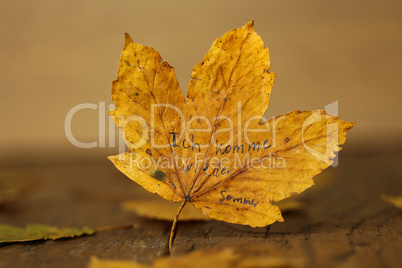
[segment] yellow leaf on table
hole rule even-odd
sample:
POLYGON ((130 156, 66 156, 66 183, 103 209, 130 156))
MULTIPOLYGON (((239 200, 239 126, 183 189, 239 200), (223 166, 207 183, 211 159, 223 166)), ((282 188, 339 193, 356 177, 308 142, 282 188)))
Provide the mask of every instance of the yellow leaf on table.
POLYGON ((149 266, 137 262, 125 260, 111 260, 99 259, 93 256, 92 256, 89 263, 88 268, 148 268, 149 266))
POLYGON ((111 113, 130 151, 109 158, 118 169, 147 190, 173 202, 182 202, 172 226, 170 246, 178 216, 186 203, 190 203, 208 217, 232 223, 261 227, 283 220, 281 213, 275 202, 299 193, 313 185, 313 177, 332 164, 335 153, 340 150, 346 139, 346 134, 353 126, 355 122, 346 122, 321 110, 311 111, 295 111, 266 120, 262 117, 268 107, 275 76, 270 70, 270 55, 261 38, 254 30, 254 26, 252 21, 241 28, 232 30, 215 40, 202 62, 198 62, 193 69, 186 100, 182 94, 173 69, 154 49, 135 43, 126 33, 125 44, 120 59, 117 78, 112 84, 112 98, 116 107, 111 113))
POLYGON ((0 224, 0 243, 15 242, 22 242, 40 240, 46 240, 51 239, 53 240, 63 238, 70 238, 78 236, 86 235, 90 235, 95 234, 96 230, 86 227, 80 228, 58 228, 51 226, 40 224, 34 223, 26 226, 25 229, 9 225, 4 224, 0 224))
POLYGON ((293 211, 302 209, 305 205, 306 204, 301 201, 297 200, 292 197, 280 201, 277 205, 280 208, 281 212, 293 211))
POLYGON ((382 199, 393 205, 398 208, 402 208, 402 196, 392 196, 382 195, 382 199))

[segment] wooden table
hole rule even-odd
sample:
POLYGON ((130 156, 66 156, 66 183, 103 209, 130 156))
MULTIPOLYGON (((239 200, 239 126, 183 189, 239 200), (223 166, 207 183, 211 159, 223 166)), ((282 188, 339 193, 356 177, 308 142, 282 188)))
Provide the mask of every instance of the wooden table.
MULTIPOLYGON (((216 221, 202 222, 192 221, 179 223, 172 255, 177 255, 200 249, 231 248, 246 253, 289 258, 303 258, 308 267, 401 267, 402 257, 402 210, 396 208, 381 199, 381 194, 402 195, 402 155, 397 151, 380 153, 356 149, 341 151, 338 168, 330 168, 315 178, 317 185, 298 196, 305 206, 293 212, 284 213, 285 222, 262 228, 255 228, 216 221)), ((60 156, 48 164, 32 165, 22 165, 18 163, 8 163, 2 170, 29 179, 42 178, 42 185, 29 195, 16 202, 0 208, 0 222, 22 227, 31 222, 42 223, 60 227, 81 227, 128 226, 124 228, 101 231, 94 235, 68 239, 7 244, 0 245, 0 267, 86 267, 92 255, 101 258, 134 260, 147 263, 167 254, 167 242, 172 222, 147 219, 121 209, 120 204, 125 200, 146 198, 150 195, 115 169, 108 160, 92 161, 66 159, 60 156)))

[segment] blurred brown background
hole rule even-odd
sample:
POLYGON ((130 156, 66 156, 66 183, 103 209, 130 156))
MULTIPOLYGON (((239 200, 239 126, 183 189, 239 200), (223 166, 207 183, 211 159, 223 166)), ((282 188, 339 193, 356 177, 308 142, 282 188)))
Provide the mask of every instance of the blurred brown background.
MULTIPOLYGON (((269 117, 298 109, 305 110, 321 109, 335 101, 339 101, 339 116, 344 120, 358 122, 348 135, 344 150, 340 154, 338 168, 330 168, 315 178, 317 185, 300 196, 306 207, 285 216, 286 222, 256 229, 217 221, 179 223, 174 254, 180 254, 194 250, 224 247, 232 247, 248 253, 253 251, 253 246, 268 256, 301 257, 311 263, 306 267, 400 267, 402 246, 402 211, 380 199, 382 195, 402 195, 401 104, 402 96, 402 1, 336 0, 194 1, 6 1, 0 2, 0 186, 10 184, 17 189, 8 201, 0 187, 0 222, 21 227, 34 222, 60 227, 79 227, 132 226, 124 229, 107 228, 93 236, 53 241, 0 245, 0 267, 85 267, 92 255, 102 258, 127 259, 149 262, 167 254, 167 242, 171 222, 150 220, 121 209, 120 205, 123 201, 153 196, 115 169, 106 156, 118 153, 118 148, 109 145, 109 121, 105 114, 105 148, 79 149, 66 139, 64 124, 67 113, 75 106, 84 103, 111 105, 110 83, 116 78, 117 67, 126 31, 137 42, 153 47, 175 68, 182 90, 186 91, 193 65, 202 59, 214 40, 233 28, 241 27, 251 20, 255 20, 255 28, 271 51, 271 69, 277 76, 268 113, 269 117)), ((87 109, 78 112, 72 119, 72 134, 81 142, 98 142, 98 110, 87 109)), ((117 130, 112 123, 113 130, 117 141, 117 130)))
MULTIPOLYGON (((70 144, 65 135, 64 122, 67 112, 77 104, 105 101, 107 105, 111 103, 110 89, 111 81, 115 79, 119 57, 123 44, 124 32, 128 32, 135 41, 155 48, 175 68, 182 90, 186 91, 193 65, 203 57, 215 38, 219 37, 230 29, 240 27, 251 20, 255 20, 255 29, 262 37, 271 54, 271 71, 278 73, 268 114, 272 116, 298 109, 323 109, 326 104, 339 100, 339 116, 346 121, 356 120, 357 124, 348 136, 346 147, 357 147, 372 150, 394 150, 402 133, 400 105, 402 97, 402 77, 401 73, 402 51, 402 1, 311 1, 183 1, 0 1, 0 74, 1 84, 0 89, 1 111, 0 156, 3 162, 21 160, 20 152, 24 152, 23 161, 42 161, 37 156, 51 156, 62 153, 76 156, 91 155, 100 159, 111 153, 117 152, 117 148, 103 148, 100 153, 97 149, 79 149, 70 144)), ((73 133, 77 139, 83 142, 98 141, 98 111, 88 109, 77 112, 72 121, 73 133)))

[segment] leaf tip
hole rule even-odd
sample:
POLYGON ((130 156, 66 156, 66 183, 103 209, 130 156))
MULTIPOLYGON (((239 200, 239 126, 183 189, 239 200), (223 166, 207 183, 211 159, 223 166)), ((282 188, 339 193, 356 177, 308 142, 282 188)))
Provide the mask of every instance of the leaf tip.
POLYGON ((246 28, 252 30, 254 30, 254 20, 252 20, 246 24, 246 28))
POLYGON ((133 43, 133 41, 129 34, 127 33, 125 33, 125 46, 126 46, 131 43, 133 43))
POLYGON ((108 159, 113 163, 115 163, 115 156, 108 156, 107 159, 108 159))
POLYGON ((350 122, 346 122, 347 126, 346 124, 346 130, 348 131, 353 128, 356 122, 357 121, 352 121, 350 122))

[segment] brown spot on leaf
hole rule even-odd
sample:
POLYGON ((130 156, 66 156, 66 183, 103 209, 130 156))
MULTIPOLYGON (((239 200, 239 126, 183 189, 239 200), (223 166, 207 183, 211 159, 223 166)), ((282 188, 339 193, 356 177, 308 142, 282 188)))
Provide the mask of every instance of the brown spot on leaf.
POLYGON ((151 178, 152 177, 157 180, 162 181, 164 181, 166 177, 166 174, 162 171, 158 170, 154 170, 151 174, 151 178))

